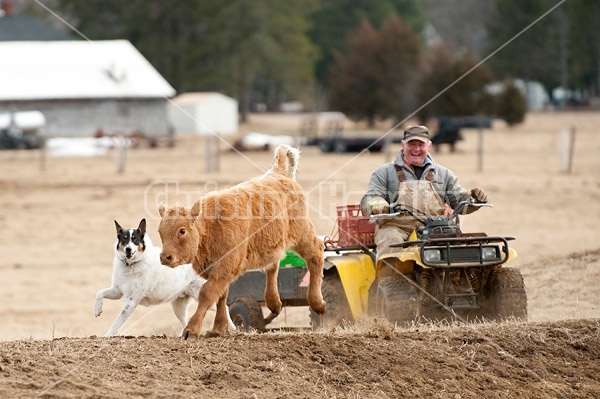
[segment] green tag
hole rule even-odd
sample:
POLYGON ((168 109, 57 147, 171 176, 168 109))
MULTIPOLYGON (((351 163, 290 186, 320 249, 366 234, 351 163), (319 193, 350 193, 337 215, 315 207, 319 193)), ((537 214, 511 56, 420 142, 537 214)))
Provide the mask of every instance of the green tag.
POLYGON ((287 250, 285 258, 280 261, 279 265, 280 269, 282 267, 289 267, 287 266, 296 267, 306 267, 306 263, 304 259, 300 257, 297 253, 291 250, 287 250))

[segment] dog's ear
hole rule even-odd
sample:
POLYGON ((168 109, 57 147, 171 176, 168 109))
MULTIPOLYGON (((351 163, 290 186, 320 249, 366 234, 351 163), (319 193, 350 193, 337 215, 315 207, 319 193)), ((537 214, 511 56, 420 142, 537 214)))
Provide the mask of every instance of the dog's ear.
POLYGON ((114 221, 116 228, 117 234, 119 235, 121 234, 123 230, 122 228, 116 220, 114 220, 114 221))
POLYGON ((159 204, 159 213, 162 218, 167 208, 167 204, 163 201, 159 204))
POLYGON ((143 237, 144 236, 146 231, 146 220, 144 217, 140 222, 138 228, 138 229, 143 237))

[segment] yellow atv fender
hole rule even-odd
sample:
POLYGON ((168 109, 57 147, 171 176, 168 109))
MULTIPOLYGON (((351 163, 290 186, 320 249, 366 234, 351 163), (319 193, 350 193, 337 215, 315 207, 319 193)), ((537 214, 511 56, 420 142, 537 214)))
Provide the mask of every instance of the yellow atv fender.
POLYGON ((516 250, 514 248, 510 247, 509 248, 509 254, 508 258, 506 262, 508 262, 515 259, 518 255, 516 250))
MULTIPOLYGON (((382 263, 387 260, 386 264, 393 265, 397 271, 406 274, 412 272, 415 263, 422 265, 420 253, 420 247, 416 246, 408 246, 410 247, 398 248, 395 252, 381 256, 377 263, 377 271, 379 272, 381 268, 387 266, 382 263)), ((407 242, 418 240, 415 229, 413 230, 407 240, 407 242)))
POLYGON ((347 253, 339 256, 332 256, 325 259, 325 266, 326 272, 331 270, 335 267, 342 283, 347 300, 353 316, 357 320, 361 318, 363 314, 367 314, 368 310, 368 295, 369 289, 375 279, 375 269, 372 257, 364 253, 347 253))

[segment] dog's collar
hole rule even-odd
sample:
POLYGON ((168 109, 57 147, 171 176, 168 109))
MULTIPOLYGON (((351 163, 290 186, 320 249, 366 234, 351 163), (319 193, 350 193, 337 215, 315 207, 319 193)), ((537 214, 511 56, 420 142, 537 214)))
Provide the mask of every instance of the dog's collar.
POLYGON ((140 262, 142 260, 136 259, 138 260, 133 259, 129 259, 125 257, 124 256, 123 261, 127 266, 131 266, 135 264, 140 262))

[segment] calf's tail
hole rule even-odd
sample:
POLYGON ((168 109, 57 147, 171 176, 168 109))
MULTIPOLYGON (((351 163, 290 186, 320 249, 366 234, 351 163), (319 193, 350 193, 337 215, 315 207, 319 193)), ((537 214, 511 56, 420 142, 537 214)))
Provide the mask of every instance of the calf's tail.
POLYGON ((276 147, 274 155, 274 162, 271 171, 277 173, 287 176, 294 180, 296 179, 296 174, 300 157, 300 153, 298 149, 285 144, 282 144, 276 147))

